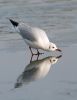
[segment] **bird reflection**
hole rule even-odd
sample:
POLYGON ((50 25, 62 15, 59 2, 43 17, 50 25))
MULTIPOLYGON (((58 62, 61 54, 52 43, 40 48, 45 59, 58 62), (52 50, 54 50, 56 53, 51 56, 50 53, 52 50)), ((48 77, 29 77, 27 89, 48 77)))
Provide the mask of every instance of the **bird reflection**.
POLYGON ((49 71, 51 67, 51 65, 55 64, 56 62, 57 64, 58 59, 62 57, 62 55, 55 57, 53 56, 52 58, 52 56, 41 59, 42 60, 33 61, 29 64, 28 64, 22 73, 18 78, 16 84, 15 82, 15 87, 13 88, 18 88, 24 84, 28 84, 33 81, 37 80, 46 76, 49 71))

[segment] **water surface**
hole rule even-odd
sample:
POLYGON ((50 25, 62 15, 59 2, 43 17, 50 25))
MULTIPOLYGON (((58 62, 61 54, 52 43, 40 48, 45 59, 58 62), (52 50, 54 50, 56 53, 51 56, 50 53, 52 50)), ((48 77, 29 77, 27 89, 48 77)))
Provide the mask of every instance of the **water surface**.
POLYGON ((23 100, 27 99, 32 100, 70 100, 77 100, 77 66, 77 58, 76 54, 77 48, 77 1, 75 0, 0 0, 0 96, 1 100, 23 100), (40 56, 37 62, 37 58, 35 55, 32 59, 32 62, 30 63, 31 58, 31 54, 28 47, 24 42, 24 41, 21 36, 17 33, 15 31, 8 19, 8 18, 12 18, 16 20, 21 22, 22 21, 27 23, 32 26, 36 26, 41 28, 45 30, 50 40, 51 41, 56 43, 62 50, 62 54, 58 53, 46 52, 42 51, 40 52, 44 52, 44 55, 40 55, 40 56), (56 60, 52 59, 60 56, 61 54, 62 56, 60 59, 56 60))

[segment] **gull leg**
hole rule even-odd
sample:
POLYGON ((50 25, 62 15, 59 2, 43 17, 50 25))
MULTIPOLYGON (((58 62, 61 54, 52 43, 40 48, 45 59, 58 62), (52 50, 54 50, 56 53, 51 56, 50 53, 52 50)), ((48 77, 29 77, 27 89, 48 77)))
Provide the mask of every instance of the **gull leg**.
POLYGON ((30 46, 29 48, 31 52, 32 56, 34 55, 30 46))
POLYGON ((40 53, 37 48, 37 54, 39 58, 40 53))
POLYGON ((45 53, 41 53, 38 51, 38 50, 37 48, 37 55, 39 56, 41 54, 41 55, 45 53))
POLYGON ((37 55, 36 53, 37 57, 37 61, 39 57, 39 55, 41 55, 45 53, 40 53, 37 48, 37 55))
POLYGON ((37 48, 37 53, 33 53, 31 47, 29 47, 29 48, 33 57, 33 55, 38 55, 39 58, 39 54, 40 55, 45 53, 40 53, 37 48))

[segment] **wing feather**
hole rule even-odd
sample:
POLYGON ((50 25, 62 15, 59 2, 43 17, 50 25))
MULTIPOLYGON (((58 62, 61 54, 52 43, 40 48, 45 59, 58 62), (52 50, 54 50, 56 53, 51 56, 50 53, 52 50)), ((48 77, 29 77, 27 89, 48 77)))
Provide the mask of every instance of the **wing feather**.
POLYGON ((47 36, 44 30, 40 29, 41 28, 31 27, 23 23, 18 25, 20 26, 18 27, 21 35, 23 38, 31 41, 38 41, 39 39, 39 38, 43 40, 43 39, 47 41, 49 41, 47 36))

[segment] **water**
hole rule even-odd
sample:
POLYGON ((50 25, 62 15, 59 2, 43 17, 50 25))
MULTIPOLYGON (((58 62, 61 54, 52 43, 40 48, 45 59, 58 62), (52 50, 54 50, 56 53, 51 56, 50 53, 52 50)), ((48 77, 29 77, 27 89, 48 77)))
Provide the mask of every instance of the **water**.
POLYGON ((3 100, 27 100, 25 99, 34 100, 77 100, 77 66, 77 58, 76 54, 77 50, 77 1, 75 0, 0 0, 0 99, 3 100), (53 53, 41 51, 45 53, 46 54, 40 56, 36 62, 37 58, 35 55, 32 59, 32 62, 30 63, 31 59, 31 55, 28 47, 24 42, 21 36, 17 33, 15 33, 14 29, 10 23, 8 19, 8 18, 12 18, 18 21, 23 21, 29 24, 30 25, 39 27, 45 30, 50 40, 51 41, 55 42, 62 50, 62 54, 58 53, 53 53), (62 55, 62 57, 59 56, 62 55))

